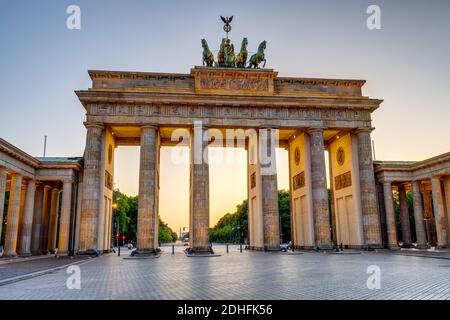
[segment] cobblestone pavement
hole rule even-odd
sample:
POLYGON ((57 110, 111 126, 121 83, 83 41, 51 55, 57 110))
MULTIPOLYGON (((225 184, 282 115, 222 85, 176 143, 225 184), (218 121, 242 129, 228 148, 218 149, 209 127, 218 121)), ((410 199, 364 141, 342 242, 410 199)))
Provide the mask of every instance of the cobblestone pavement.
POLYGON ((195 257, 186 257, 182 252, 182 247, 176 247, 176 252, 172 256, 170 247, 164 248, 160 258, 136 260, 123 259, 130 252, 126 249, 122 250, 122 256, 110 255, 95 258, 81 264, 81 290, 70 290, 65 286, 69 275, 65 269, 30 279, 0 286, 0 299, 202 299, 450 299, 450 260, 399 255, 387 253, 363 252, 359 254, 296 253, 278 254, 245 251, 241 254, 236 247, 230 247, 230 253, 225 253, 225 247, 216 247, 216 252, 222 256, 209 258, 195 257), (372 265, 380 266, 381 274, 381 288, 373 290, 367 289, 367 268, 372 265))
POLYGON ((87 259, 89 257, 83 256, 79 256, 75 258, 65 257, 56 258, 53 256, 50 256, 37 259, 19 259, 19 261, 9 260, 8 262, 4 257, 0 261, 0 282, 9 278, 18 277, 29 274, 70 264, 87 259))

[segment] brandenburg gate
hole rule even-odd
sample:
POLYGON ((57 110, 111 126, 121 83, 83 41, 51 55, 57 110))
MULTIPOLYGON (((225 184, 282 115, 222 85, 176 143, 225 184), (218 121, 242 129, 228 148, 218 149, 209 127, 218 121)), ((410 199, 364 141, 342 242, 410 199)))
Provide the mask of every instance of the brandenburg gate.
POLYGON ((276 167, 274 156, 269 164, 272 170, 265 170, 268 165, 258 160, 263 152, 273 156, 276 145, 286 148, 289 153, 292 235, 296 248, 331 248, 337 238, 347 246, 357 248, 382 247, 381 227, 378 211, 377 194, 371 148, 371 113, 378 108, 382 101, 364 96, 361 91, 365 81, 355 80, 321 79, 279 77, 276 71, 269 69, 202 66, 193 68, 189 74, 100 71, 89 71, 93 87, 76 93, 86 111, 86 125, 87 132, 83 179, 78 254, 110 250, 112 188, 115 147, 123 145, 140 145, 139 197, 137 243, 137 254, 155 254, 158 247, 158 209, 160 146, 174 145, 174 132, 182 127, 190 133, 186 140, 190 148, 190 234, 191 254, 210 252, 208 232, 209 224, 209 165, 202 159, 195 161, 196 154, 204 153, 212 141, 211 132, 238 129, 247 133, 243 136, 232 138, 237 145, 241 139, 248 153, 249 246, 253 250, 278 250, 280 238, 276 167), (327 186, 325 149, 329 155, 331 190, 331 207, 327 186), (195 130, 200 130, 200 140, 195 143, 195 130))
POLYGON ((112 211, 115 149, 119 146, 140 146, 139 191, 136 256, 158 256, 158 214, 161 146, 188 146, 190 150, 190 218, 188 255, 209 255, 213 253, 209 239, 209 175, 208 150, 214 146, 246 148, 247 153, 248 245, 251 250, 280 250, 280 224, 275 149, 280 146, 288 151, 290 192, 291 236, 295 248, 325 250, 341 245, 347 248, 363 249, 411 247, 413 243, 407 200, 407 189, 413 193, 415 243, 418 249, 431 247, 446 248, 450 243, 450 152, 420 162, 372 161, 371 115, 383 101, 362 95, 364 80, 322 79, 278 76, 277 71, 265 68, 266 41, 261 42, 255 54, 249 57, 247 37, 243 39, 237 56, 228 35, 233 17, 221 17, 226 35, 222 40, 216 61, 204 38, 201 42, 203 49, 203 65, 192 68, 188 74, 108 71, 89 71, 92 88, 75 92, 86 111, 86 145, 83 158, 35 158, 0 138, 0 226, 6 225, 5 250, 7 256, 55 253, 64 254, 97 254, 110 251, 112 236, 112 211), (398 225, 393 200, 394 191, 399 194, 400 220, 398 225))

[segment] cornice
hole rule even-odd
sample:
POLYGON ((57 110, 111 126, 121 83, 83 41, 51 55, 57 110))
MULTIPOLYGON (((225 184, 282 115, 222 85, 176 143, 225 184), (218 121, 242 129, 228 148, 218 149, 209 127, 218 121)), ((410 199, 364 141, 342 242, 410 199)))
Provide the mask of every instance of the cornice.
POLYGON ((147 104, 156 103, 170 105, 170 104, 185 105, 204 105, 221 106, 221 105, 254 107, 296 107, 303 106, 308 107, 347 108, 364 109, 374 111, 379 107, 383 100, 360 97, 300 97, 278 96, 239 96, 199 94, 181 93, 138 92, 129 92, 121 90, 81 90, 75 92, 82 103, 86 107, 85 103, 116 103, 139 104, 147 104))
POLYGON ((36 159, 30 155, 18 148, 3 139, 0 138, 0 151, 4 152, 14 158, 34 168, 38 168, 40 164, 40 162, 36 159))

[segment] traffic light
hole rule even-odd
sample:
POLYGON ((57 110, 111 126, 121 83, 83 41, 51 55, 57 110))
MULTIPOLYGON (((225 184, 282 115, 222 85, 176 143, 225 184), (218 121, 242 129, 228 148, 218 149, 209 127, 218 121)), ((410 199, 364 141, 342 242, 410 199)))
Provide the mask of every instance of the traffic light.
POLYGON ((125 241, 126 237, 125 235, 122 235, 122 241, 125 241))
POLYGON ((120 238, 119 237, 119 233, 117 232, 115 232, 114 237, 116 239, 120 238))

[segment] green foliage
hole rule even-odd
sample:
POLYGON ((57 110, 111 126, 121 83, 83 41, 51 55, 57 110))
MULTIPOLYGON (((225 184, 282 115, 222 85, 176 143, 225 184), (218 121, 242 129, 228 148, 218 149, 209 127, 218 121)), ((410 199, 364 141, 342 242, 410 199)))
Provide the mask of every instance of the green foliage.
MULTIPOLYGON (((233 213, 227 213, 218 221, 214 228, 210 229, 210 240, 213 242, 219 242, 238 243, 243 241, 248 238, 248 201, 245 200, 235 208, 237 210, 233 213)), ((289 192, 281 189, 278 193, 278 201, 281 224, 281 232, 284 241, 289 241, 291 236, 290 227, 290 201, 289 192)))
MULTIPOLYGON (((412 242, 416 242, 415 231, 414 211, 413 206, 413 196, 411 191, 407 191, 406 193, 409 218, 410 224, 412 242)), ((402 241, 401 223, 400 210, 400 206, 399 193, 394 191, 393 195, 394 207, 396 215, 397 232, 398 240, 402 241)))
MULTIPOLYGON (((136 242, 137 223, 138 203, 138 196, 128 196, 120 192, 117 188, 113 193, 113 202, 117 207, 113 210, 114 218, 114 226, 113 235, 117 230, 117 224, 119 221, 120 227, 120 233, 121 235, 125 234, 127 239, 136 242)), ((171 242, 177 240, 177 234, 165 223, 159 218, 159 242, 171 242)))
POLYGON ((158 237, 160 242, 173 242, 177 240, 179 238, 178 237, 177 233, 173 231, 170 227, 159 218, 159 237, 158 237))

